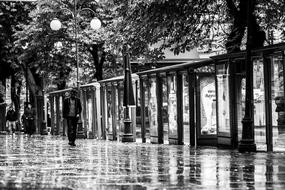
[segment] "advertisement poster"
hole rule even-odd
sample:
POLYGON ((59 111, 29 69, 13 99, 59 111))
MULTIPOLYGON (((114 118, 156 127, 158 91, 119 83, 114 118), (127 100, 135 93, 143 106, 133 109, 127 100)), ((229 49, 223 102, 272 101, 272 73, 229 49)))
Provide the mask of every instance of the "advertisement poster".
POLYGON ((151 136, 157 136, 158 134, 157 114, 157 105, 156 88, 156 83, 155 79, 151 79, 150 95, 149 106, 150 128, 151 128, 150 132, 151 136))
POLYGON ((174 90, 171 90, 170 94, 169 95, 168 107, 169 115, 169 136, 171 136, 173 138, 177 138, 177 105, 176 94, 174 90))
POLYGON ((215 86, 215 82, 214 78, 210 77, 204 77, 200 79, 200 87, 201 91, 200 98, 201 104, 200 102, 201 108, 201 134, 206 135, 212 135, 216 134, 216 101, 215 86))

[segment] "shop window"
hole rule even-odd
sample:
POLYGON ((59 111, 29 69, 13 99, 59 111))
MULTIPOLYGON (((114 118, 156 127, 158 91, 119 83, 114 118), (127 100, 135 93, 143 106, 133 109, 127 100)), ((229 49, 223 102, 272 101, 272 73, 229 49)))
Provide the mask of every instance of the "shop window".
POLYGON ((169 137, 178 139, 177 126, 177 94, 176 96, 177 91, 177 87, 176 82, 177 79, 176 75, 170 75, 172 76, 168 76, 168 112, 169 130, 169 137))
POLYGON ((149 82, 145 79, 143 82, 144 93, 144 97, 145 111, 145 137, 147 141, 150 139, 150 122, 149 111, 150 113, 149 108, 149 97, 150 89, 149 82))
POLYGON ((283 57, 281 56, 272 56, 271 59, 271 87, 272 93, 271 91, 272 101, 272 121, 273 147, 273 151, 285 151, 285 107, 284 86, 284 67, 283 62, 284 64, 283 57))
POLYGON ((215 85, 215 81, 214 77, 205 76, 201 76, 199 77, 200 93, 200 107, 201 113, 200 117, 201 125, 201 135, 215 135, 217 134, 216 127, 216 100, 215 85))
POLYGON ((149 81, 150 84, 149 89, 149 102, 148 107, 149 115, 148 113, 149 118, 150 128, 150 136, 157 137, 158 135, 158 127, 157 118, 158 112, 157 103, 156 86, 156 78, 151 78, 149 81))
POLYGON ((163 128, 163 136, 164 144, 168 143, 168 134, 169 136, 168 131, 169 126, 168 109, 168 94, 167 79, 168 78, 164 77, 162 79, 162 90, 163 100, 162 98, 163 104, 162 102, 163 106, 162 112, 163 128))
POLYGON ((227 64, 223 64, 221 65, 217 65, 217 76, 216 74, 217 80, 217 92, 218 114, 218 131, 221 132, 230 134, 230 119, 229 100, 229 65, 227 64))
POLYGON ((112 113, 112 93, 110 87, 107 87, 107 92, 106 90, 107 94, 107 130, 109 134, 113 132, 112 125, 112 116, 113 118, 112 113))
POLYGON ((188 83, 189 83, 187 74, 185 73, 183 73, 182 78, 183 88, 182 86, 183 93, 182 91, 183 97, 183 139, 184 137, 183 142, 186 144, 190 144, 190 127, 189 123, 190 119, 189 116, 190 112, 189 107, 189 88, 188 83))
MULTIPOLYGON (((253 88, 254 108, 254 127, 255 141, 257 148, 257 150, 262 150, 266 151, 267 148, 266 143, 266 133, 265 104, 264 82, 264 72, 263 59, 259 58, 253 60, 253 88)), ((245 97, 245 92, 244 95, 245 97)))
POLYGON ((119 98, 118 96, 119 100, 118 99, 119 103, 118 108, 119 126, 119 130, 120 132, 118 133, 123 133, 124 131, 123 132, 124 128, 124 113, 123 100, 124 96, 123 87, 120 86, 119 89, 119 98))

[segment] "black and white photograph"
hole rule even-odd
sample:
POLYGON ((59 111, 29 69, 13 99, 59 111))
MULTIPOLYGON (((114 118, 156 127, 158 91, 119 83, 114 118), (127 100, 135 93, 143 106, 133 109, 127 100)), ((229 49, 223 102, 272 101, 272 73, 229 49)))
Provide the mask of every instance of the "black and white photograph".
POLYGON ((285 190, 285 1, 281 0, 0 0, 0 190, 188 190, 192 189, 223 190, 285 190))

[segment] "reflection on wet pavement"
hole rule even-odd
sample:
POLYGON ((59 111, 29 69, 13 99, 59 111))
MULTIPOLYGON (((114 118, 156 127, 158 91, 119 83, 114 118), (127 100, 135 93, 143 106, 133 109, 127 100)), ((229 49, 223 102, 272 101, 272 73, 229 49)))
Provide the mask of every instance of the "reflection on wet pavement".
POLYGON ((285 154, 281 153, 247 153, 241 154, 236 151, 224 150, 209 147, 196 150, 187 146, 145 144, 137 143, 123 143, 85 139, 77 140, 77 147, 70 147, 67 143, 66 137, 41 136, 28 137, 21 135, 0 135, 0 189, 103 189, 132 189, 136 190, 145 189, 261 189, 285 189, 285 154))

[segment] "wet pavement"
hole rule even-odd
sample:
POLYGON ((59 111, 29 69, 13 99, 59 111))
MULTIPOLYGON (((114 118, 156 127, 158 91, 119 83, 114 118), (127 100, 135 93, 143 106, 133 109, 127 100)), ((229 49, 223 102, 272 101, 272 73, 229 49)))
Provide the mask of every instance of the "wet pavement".
POLYGON ((26 135, 0 135, 0 189, 101 189, 99 190, 110 189, 139 190, 143 189, 259 189, 285 189, 285 153, 238 153, 237 151, 225 150, 209 147, 200 148, 196 150, 187 146, 145 144, 137 143, 123 143, 99 140, 87 139, 78 139, 76 147, 69 147, 66 137, 42 136, 27 137, 26 135))

